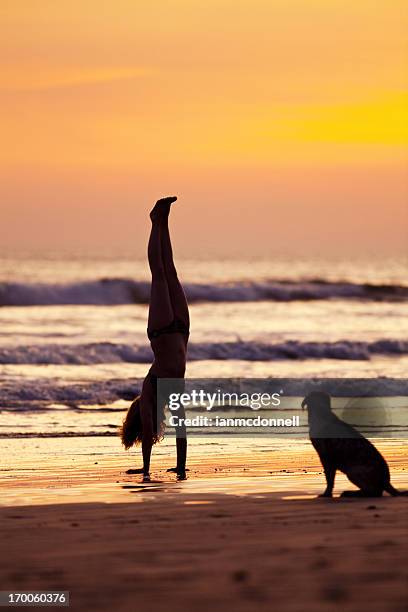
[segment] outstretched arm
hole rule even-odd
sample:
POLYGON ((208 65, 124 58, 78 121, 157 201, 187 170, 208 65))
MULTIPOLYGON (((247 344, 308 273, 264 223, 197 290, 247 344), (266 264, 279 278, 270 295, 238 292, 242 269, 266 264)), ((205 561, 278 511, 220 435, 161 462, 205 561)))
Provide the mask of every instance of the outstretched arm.
POLYGON ((149 385, 145 385, 141 396, 140 405, 140 410, 142 425, 142 444, 143 466, 143 481, 150 481, 150 465, 151 451, 153 444, 153 419, 152 410, 156 408, 153 405, 153 399, 149 390, 149 385))
POLYGON ((186 468, 187 446, 187 434, 185 424, 184 425, 185 413, 184 406, 180 405, 178 412, 178 416, 182 421, 183 424, 176 427, 176 441, 177 463, 176 467, 178 480, 186 480, 186 468))

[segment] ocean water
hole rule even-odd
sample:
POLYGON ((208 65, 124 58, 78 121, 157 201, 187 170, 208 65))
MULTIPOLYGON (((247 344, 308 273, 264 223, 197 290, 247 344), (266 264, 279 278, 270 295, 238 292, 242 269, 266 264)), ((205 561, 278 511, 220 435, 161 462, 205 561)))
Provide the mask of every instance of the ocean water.
MULTIPOLYGON (((277 377, 335 377, 405 379, 408 365, 408 287, 406 262, 399 260, 320 261, 299 259, 213 261, 179 260, 178 267, 190 303, 191 331, 187 376, 197 378, 226 377, 262 378, 277 377)), ((112 435, 131 399, 137 392, 152 357, 146 333, 149 280, 147 262, 126 257, 108 257, 81 255, 39 257, 29 253, 18 257, 2 256, 0 262, 0 436, 73 435, 112 435)))

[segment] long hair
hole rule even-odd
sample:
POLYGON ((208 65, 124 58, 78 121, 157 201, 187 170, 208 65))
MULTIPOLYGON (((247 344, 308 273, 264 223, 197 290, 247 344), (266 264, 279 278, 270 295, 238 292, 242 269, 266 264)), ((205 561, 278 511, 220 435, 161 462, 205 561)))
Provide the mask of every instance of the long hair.
POLYGON ((142 425, 140 413, 140 394, 134 400, 128 410, 122 425, 120 428, 119 433, 122 443, 127 451, 133 444, 140 444, 142 440, 142 425))
MULTIPOLYGON (((142 422, 140 412, 140 402, 141 396, 139 395, 134 400, 128 410, 122 425, 120 428, 119 433, 122 443, 127 451, 131 446, 141 444, 142 440, 142 422)), ((153 422, 153 436, 152 443, 154 444, 162 440, 164 436, 165 420, 164 409, 160 411, 160 415, 157 414, 157 410, 152 410, 153 422)))

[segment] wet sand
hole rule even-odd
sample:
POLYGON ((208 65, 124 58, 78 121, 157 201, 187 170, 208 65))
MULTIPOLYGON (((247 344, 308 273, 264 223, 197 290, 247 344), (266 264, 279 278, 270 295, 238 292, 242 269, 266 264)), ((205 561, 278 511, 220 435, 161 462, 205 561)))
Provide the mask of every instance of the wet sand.
MULTIPOLYGON (((0 470, 0 531, 3 553, 0 557, 0 589, 5 590, 70 590, 72 610, 258 610, 325 610, 338 609, 405 610, 407 601, 406 575, 408 498, 384 498, 371 500, 320 499, 315 496, 324 488, 324 479, 314 451, 307 442, 265 441, 219 440, 215 443, 199 439, 191 441, 189 481, 178 483, 164 469, 172 464, 174 450, 170 440, 156 449, 152 475, 158 482, 142 486, 139 477, 124 474, 135 456, 120 452, 115 439, 8 440, 6 464, 0 470)), ((395 487, 408 488, 407 442, 375 441, 389 462, 395 487)), ((337 479, 336 493, 350 487, 342 476, 337 479)))

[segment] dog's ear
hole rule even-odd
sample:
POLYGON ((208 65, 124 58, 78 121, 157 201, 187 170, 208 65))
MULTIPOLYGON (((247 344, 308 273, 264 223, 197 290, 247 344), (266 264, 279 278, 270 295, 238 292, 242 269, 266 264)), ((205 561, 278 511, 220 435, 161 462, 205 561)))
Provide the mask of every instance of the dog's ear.
POLYGON ((330 411, 331 409, 331 395, 323 391, 312 391, 305 397, 302 403, 302 408, 306 407, 309 409, 324 409, 330 411))

